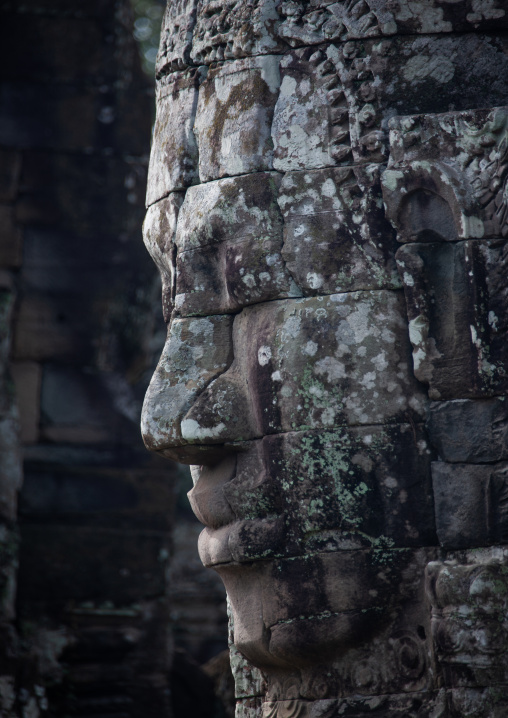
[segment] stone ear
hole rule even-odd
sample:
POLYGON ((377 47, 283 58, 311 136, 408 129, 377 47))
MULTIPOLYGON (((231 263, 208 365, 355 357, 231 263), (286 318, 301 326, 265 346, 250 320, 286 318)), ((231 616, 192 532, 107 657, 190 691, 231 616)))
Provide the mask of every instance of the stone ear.
POLYGON ((473 216, 473 204, 471 194, 466 188, 458 173, 453 168, 438 163, 409 162, 395 168, 386 170, 382 175, 382 188, 387 217, 397 231, 398 242, 431 241, 452 241, 477 236, 480 220, 473 216))

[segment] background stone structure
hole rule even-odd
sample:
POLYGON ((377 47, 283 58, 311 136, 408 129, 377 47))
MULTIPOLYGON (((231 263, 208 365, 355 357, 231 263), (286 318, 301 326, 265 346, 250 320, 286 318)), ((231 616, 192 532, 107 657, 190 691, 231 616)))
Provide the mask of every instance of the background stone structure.
POLYGON ((144 241, 161 273, 168 338, 145 400, 143 431, 147 446, 165 456, 195 465, 192 507, 206 527, 200 537, 200 558, 222 576, 230 596, 232 657, 236 678, 237 718, 409 716, 416 718, 500 717, 508 710, 506 599, 508 592, 508 557, 506 551, 506 310, 508 11, 500 1, 274 0, 180 0, 168 3, 157 66, 157 116, 149 171, 144 241))
POLYGON ((153 105, 153 85, 140 69, 138 49, 132 37, 132 14, 128 0, 0 2, 0 284, 2 313, 0 367, 0 713, 4 718, 66 715, 131 717, 171 716, 172 692, 198 716, 210 716, 213 706, 212 683, 191 662, 204 662, 227 644, 224 592, 213 576, 201 578, 195 546, 196 525, 181 508, 178 468, 147 454, 138 432, 141 402, 162 337, 157 327, 159 279, 140 241, 153 105), (199 704, 189 685, 191 679, 200 681, 206 701, 199 704), (175 542, 182 560, 170 567, 176 506, 175 542), (174 639, 179 650, 173 663, 174 639))

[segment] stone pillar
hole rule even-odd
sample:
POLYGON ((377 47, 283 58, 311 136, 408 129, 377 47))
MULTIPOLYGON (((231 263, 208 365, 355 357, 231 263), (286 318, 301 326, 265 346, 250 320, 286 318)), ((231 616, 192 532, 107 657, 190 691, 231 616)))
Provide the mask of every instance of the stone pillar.
POLYGON ((221 575, 230 600, 232 657, 237 687, 237 718, 368 716, 425 718, 496 717, 505 713, 507 632, 504 620, 507 573, 504 471, 506 371, 506 108, 508 101, 508 13, 502 2, 370 0, 332 2, 182 0, 168 3, 157 67, 157 114, 149 171, 144 241, 161 273, 168 338, 145 399, 142 427, 147 448, 193 466, 192 508, 205 526, 198 543, 202 561, 221 575))

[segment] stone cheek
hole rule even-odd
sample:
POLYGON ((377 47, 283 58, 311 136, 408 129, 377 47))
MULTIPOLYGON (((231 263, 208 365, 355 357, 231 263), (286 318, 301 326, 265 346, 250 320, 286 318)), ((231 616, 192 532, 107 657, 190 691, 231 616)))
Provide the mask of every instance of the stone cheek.
POLYGON ((401 284, 394 261, 396 245, 394 233, 384 216, 379 179, 379 168, 373 165, 363 167, 326 169, 309 172, 290 172, 285 175, 281 185, 279 202, 284 218, 284 247, 282 253, 291 274, 306 295, 330 293, 364 289, 399 288, 401 284))
POLYGON ((267 55, 227 63, 211 68, 206 79, 200 88, 194 130, 197 137, 199 152, 199 173, 202 183, 222 177, 272 169, 273 147, 270 132, 274 108, 280 86, 279 57, 267 55))
POLYGON ((229 370, 216 379, 196 401, 186 417, 199 427, 199 436, 208 436, 211 443, 244 440, 278 432, 348 425, 420 421, 425 409, 425 400, 409 370, 409 349, 400 296, 390 291, 354 293, 263 304, 244 309, 234 322, 233 341, 234 360, 229 370), (243 407, 242 432, 238 433, 238 412, 233 411, 235 403, 243 407))
POLYGON ((389 291, 351 293, 291 301, 282 306, 254 307, 239 318, 235 331, 236 343, 242 335, 256 338, 250 348, 245 368, 259 398, 259 417, 264 433, 328 427, 344 424, 370 424, 407 420, 408 413, 417 419, 423 409, 420 392, 410 374, 407 355, 408 347, 401 298, 389 291), (271 395, 273 401, 265 401, 271 395))
POLYGON ((292 551, 300 555, 311 552, 433 545, 435 541, 434 517, 430 479, 430 460, 432 456, 421 427, 401 424, 396 426, 343 427, 330 431, 289 432, 264 439, 268 475, 276 477, 280 507, 286 518, 287 528, 286 540, 292 551))

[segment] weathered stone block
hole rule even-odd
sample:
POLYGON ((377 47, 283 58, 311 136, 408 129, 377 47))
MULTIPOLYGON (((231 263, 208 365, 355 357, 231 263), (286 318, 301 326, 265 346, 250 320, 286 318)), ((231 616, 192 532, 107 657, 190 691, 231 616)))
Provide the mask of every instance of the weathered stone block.
POLYGON ((479 34, 467 33, 463 35, 432 36, 351 42, 336 46, 330 45, 326 51, 331 62, 335 65, 348 103, 350 116, 350 135, 353 157, 356 162, 383 161, 388 155, 387 123, 395 115, 408 115, 448 112, 451 105, 457 110, 466 110, 472 107, 493 107, 505 105, 508 91, 508 81, 505 75, 501 76, 495 68, 508 68, 508 42, 502 37, 493 39, 479 34))
POLYGON ((14 83, 3 83, 1 96, 2 100, 2 111, 0 115, 0 140, 3 145, 28 148, 40 147, 64 150, 81 150, 94 144, 97 120, 95 112, 95 103, 92 98, 93 91, 58 85, 42 85, 14 83), (76 116, 80 117, 79 124, 71 120, 76 116), (33 113, 36 106, 38 113, 33 113))
POLYGON ((507 300, 505 281, 508 264, 508 242, 501 240, 470 240, 457 243, 421 243, 406 244, 397 251, 396 260, 405 289, 415 376, 421 381, 429 384, 429 396, 433 399, 448 399, 482 397, 505 393, 508 389, 508 328, 505 321, 507 300))
POLYGON ((167 4, 161 26, 159 50, 156 62, 156 76, 159 78, 164 74, 177 70, 181 70, 190 63, 190 54, 192 43, 192 33, 196 20, 196 9, 198 0, 174 0, 167 4))
POLYGON ((222 177, 272 169, 273 149, 270 131, 275 103, 277 99, 280 83, 278 56, 266 55, 226 63, 211 68, 200 88, 194 128, 199 148, 199 175, 202 182, 222 177))
POLYGON ((87 443, 102 442, 113 438, 114 426, 110 416, 106 421, 108 410, 103 399, 99 399, 99 388, 93 378, 76 368, 57 364, 45 363, 42 375, 40 400, 41 418, 40 430, 43 438, 59 442, 87 443))
MULTIPOLYGON (((432 632, 438 664, 446 687, 456 689, 473 687, 477 690, 485 685, 494 691, 485 695, 488 707, 503 706, 503 701, 496 704, 495 698, 506 698, 502 686, 508 684, 508 634, 505 623, 499 618, 507 613, 508 571, 505 561, 497 557, 486 555, 482 557, 477 553, 476 559, 468 563, 455 560, 446 562, 437 561, 429 563, 427 570, 427 591, 432 607, 432 632)), ((490 716, 502 715, 502 712, 473 713, 471 708, 478 705, 474 690, 470 697, 467 690, 459 693, 457 702, 452 704, 457 709, 462 703, 465 713, 451 712, 452 716, 471 715, 490 716)))
MULTIPOLYGON (((20 179, 21 189, 15 205, 16 218, 18 222, 31 226, 26 230, 33 236, 47 231, 48 224, 52 236, 62 236, 66 231, 73 236, 65 239, 69 254, 80 252, 81 257, 88 252, 93 258, 95 272, 98 266, 97 258, 113 244, 118 257, 118 240, 139 239, 139 227, 143 217, 146 182, 146 166, 137 159, 60 153, 32 150, 24 157, 20 179), (105 240, 107 235, 109 243, 105 246, 105 240), (86 236, 86 243, 79 240, 86 236)), ((43 240, 47 245, 50 238, 46 235, 43 240)))
POLYGON ((508 14, 501 0, 491 0, 487 3, 480 3, 470 0, 442 4, 437 0, 416 3, 409 0, 397 0, 391 3, 384 0, 367 0, 361 3, 334 2, 330 0, 295 1, 281 3, 282 22, 277 33, 292 46, 323 43, 330 40, 339 41, 406 34, 444 33, 479 30, 497 30, 508 25, 508 14))
POLYGON ((194 512, 212 530, 204 532, 200 540, 201 557, 207 566, 216 563, 219 548, 223 560, 265 559, 269 555, 290 555, 314 552, 431 545, 436 543, 432 494, 430 483, 430 453, 420 428, 403 425, 399 427, 365 427, 323 432, 291 432, 243 445, 240 453, 219 463, 212 468, 201 467, 196 485, 189 495, 194 512))
POLYGON ((371 165, 364 167, 326 169, 309 172, 291 172, 284 175, 278 200, 284 216, 284 245, 282 253, 289 271, 305 294, 322 294, 364 289, 397 288, 401 286, 395 264, 396 239, 383 215, 378 166, 371 165))
POLYGON ((438 240, 445 241, 473 238, 506 237, 508 233, 508 212, 506 196, 508 173, 506 162, 506 145, 508 138, 508 111, 505 106, 491 110, 483 109, 441 114, 394 118, 390 122, 390 167, 383 175, 383 193, 388 216, 397 230, 398 241, 404 242, 438 240))
POLYGON ((345 95, 335 68, 322 49, 306 48, 284 56, 281 61, 281 83, 279 96, 275 107, 272 128, 272 137, 274 145, 274 169, 284 171, 316 168, 351 162, 351 145, 349 135, 349 113, 345 95))
POLYGON ((431 465, 436 517, 436 528, 440 544, 446 548, 466 548, 506 542, 508 537, 508 464, 504 462, 492 464, 471 464, 435 462, 431 465))
POLYGON ((188 189, 179 217, 175 240, 178 253, 176 259, 176 288, 175 307, 179 314, 214 314, 235 311, 249 304, 301 294, 294 285, 281 257, 282 239, 282 218, 276 201, 280 178, 276 173, 261 173, 211 182, 188 189))
POLYGON ((449 691, 450 699, 450 714, 451 718, 497 718, 497 716, 502 716, 508 713, 508 684, 494 685, 488 688, 463 688, 457 687, 449 691))
POLYGON ((23 480, 22 460, 19 439, 19 424, 17 408, 11 396, 11 405, 7 411, 3 411, 0 417, 0 517, 11 525, 16 521, 17 513, 17 499, 23 480))
POLYGON ((203 74, 197 70, 190 70, 183 73, 177 72, 164 79, 164 83, 159 83, 157 94, 157 114, 153 133, 152 146, 148 173, 146 202, 148 206, 175 190, 183 189, 198 182, 198 150, 193 130, 199 84, 203 74))
POLYGON ((277 11, 281 0, 208 0, 198 0, 198 15, 193 34, 191 58, 197 64, 225 60, 236 59, 241 57, 262 55, 282 50, 286 45, 277 35, 280 18, 277 11))
POLYGON ((430 440, 444 462, 489 463, 508 459, 508 402, 504 396, 483 400, 457 400, 446 402, 438 402, 430 404, 427 426, 430 440))
MULTIPOLYGON (((446 696, 444 691, 429 693, 414 692, 403 694, 380 695, 339 699, 326 699, 311 701, 299 700, 295 698, 284 701, 267 701, 262 704, 263 713, 259 712, 259 718, 276 718, 281 715, 296 715, 300 718, 368 718, 372 716, 376 718, 431 718, 446 716, 446 696)), ((364 680, 372 679, 372 666, 366 662, 358 668, 358 677, 362 676, 364 680)), ((245 715, 240 712, 240 718, 245 715)), ((247 713, 248 718, 252 717, 247 713)))
POLYGON ((145 529, 162 531, 172 528, 175 496, 174 483, 175 477, 168 474, 166 466, 155 468, 149 464, 139 468, 108 467, 80 465, 76 466, 33 463, 25 463, 25 475, 19 499, 19 511, 23 521, 57 523, 61 526, 82 526, 132 530, 145 529))
MULTIPOLYGON (((325 659, 330 666, 334 658, 339 659, 359 631, 367 631, 374 622, 379 633, 388 628, 390 611, 401 602, 412 602, 415 620, 424 621, 425 610, 418 599, 421 589, 423 568, 431 555, 425 551, 391 550, 385 551, 343 551, 302 556, 293 558, 251 563, 247 565, 222 564, 215 567, 227 587, 234 617, 234 643, 247 659, 258 665, 266 664, 285 669, 292 666, 306 667, 325 659)), ((412 676, 413 682, 425 668, 429 658, 420 638, 419 643, 418 669, 412 676)), ((379 647, 382 653, 397 652, 397 646, 384 641, 379 647)), ((365 690, 372 695, 376 686, 370 686, 365 690)), ((389 663, 395 663, 393 654, 389 663)))
POLYGON ((0 607, 2 618, 2 623, 15 620, 16 580, 16 575, 18 567, 18 545, 19 537, 17 531, 7 527, 2 521, 0 524, 0 607))
MULTIPOLYGON (((345 550, 354 548, 426 546, 436 544, 430 470, 431 452, 420 427, 404 424, 394 427, 365 427, 343 428, 332 431, 289 433, 263 439, 267 475, 275 477, 281 508, 292 531, 287 540, 299 546, 300 552, 345 550)), ((270 480, 259 488, 265 490, 265 502, 274 510, 278 506, 270 494, 270 480)), ((232 487, 229 483, 223 490, 229 498, 232 487)), ((237 477, 237 492, 242 485, 237 477)))
POLYGON ((376 292, 353 292, 322 297, 270 302, 245 309, 235 320, 233 334, 234 360, 229 370, 220 376, 202 393, 184 418, 184 437, 193 443, 235 441, 277 432, 348 425, 394 422, 407 422, 409 415, 418 421, 426 403, 409 369, 407 328, 402 297, 394 292, 381 290, 376 292), (236 406, 244 407, 239 418, 236 406), (242 433, 237 432, 241 416, 242 433))

